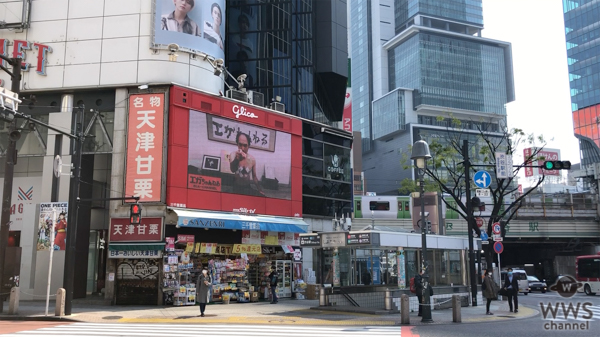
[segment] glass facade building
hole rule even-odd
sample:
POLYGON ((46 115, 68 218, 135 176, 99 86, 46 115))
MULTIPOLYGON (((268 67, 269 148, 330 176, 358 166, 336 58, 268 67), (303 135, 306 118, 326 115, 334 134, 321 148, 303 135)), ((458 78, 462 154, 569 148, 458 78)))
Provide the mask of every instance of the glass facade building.
MULTIPOLYGON (((480 37, 483 26, 482 0, 350 0, 350 27, 352 46, 351 50, 353 81, 353 128, 362 133, 364 175, 368 192, 397 194, 400 182, 405 179, 414 179, 415 172, 401 167, 402 155, 417 139, 432 140, 428 131, 439 135, 468 137, 474 148, 479 147, 473 141, 481 131, 495 138, 506 125, 506 104, 514 99, 511 43, 480 37), (453 129, 452 118, 460 119, 462 127, 453 129)), ((479 153, 473 153, 474 162, 478 161, 479 153)))
POLYGON ((352 105, 353 131, 361 131, 363 152, 371 150, 371 101, 373 100, 372 91, 372 67, 370 49, 371 51, 371 17, 370 12, 371 0, 364 1, 353 1, 350 10, 350 17, 351 17, 349 30, 352 37, 351 42, 352 57, 351 70, 354 85, 352 91, 352 105))
POLYGON ((575 134, 579 140, 582 166, 600 162, 598 155, 600 151, 600 137, 598 126, 600 119, 600 59, 597 55, 600 55, 600 2, 589 0, 563 0, 563 7, 565 27, 566 43, 572 114, 575 134))
POLYGON ((572 105, 572 111, 574 111, 600 103, 600 58, 597 56, 600 55, 600 2, 593 0, 564 0, 563 4, 565 27, 567 55, 572 105))
POLYGON ((373 139, 379 139, 385 136, 405 129, 405 92, 402 90, 395 90, 373 102, 373 139))
POLYGON ((503 48, 466 40, 433 34, 419 33, 393 49, 389 51, 389 65, 390 69, 389 88, 400 88, 398 87, 417 89, 414 106, 429 105, 505 115, 506 110, 504 105, 507 101, 507 95, 504 58, 504 52, 503 48))
POLYGON ((429 16, 441 19, 445 19, 483 26, 483 12, 481 0, 446 0, 442 1, 436 0, 395 0, 395 12, 396 34, 402 30, 408 20, 418 14, 429 16))
MULTIPOLYGON (((347 46, 331 46, 332 33, 320 28, 329 24, 330 29, 341 24, 346 28, 345 16, 342 24, 329 14, 340 7, 335 1, 295 0, 248 1, 227 0, 227 21, 226 66, 235 78, 242 74, 246 74, 245 88, 263 93, 266 105, 278 96, 285 105, 286 112, 301 117, 326 123, 341 120, 346 85, 347 69, 344 65, 337 70, 327 58, 340 50, 345 63, 347 59, 347 46)), ((229 85, 237 87, 235 80, 227 78, 229 85)))

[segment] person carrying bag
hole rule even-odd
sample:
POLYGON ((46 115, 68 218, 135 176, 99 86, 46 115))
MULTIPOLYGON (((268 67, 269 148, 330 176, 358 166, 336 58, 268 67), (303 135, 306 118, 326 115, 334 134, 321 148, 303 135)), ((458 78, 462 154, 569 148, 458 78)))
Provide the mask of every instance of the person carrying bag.
POLYGON ((482 284, 483 294, 487 301, 486 304, 486 315, 494 315, 490 311, 490 307, 491 301, 498 298, 499 286, 495 282, 492 277, 492 269, 487 269, 487 272, 482 284))

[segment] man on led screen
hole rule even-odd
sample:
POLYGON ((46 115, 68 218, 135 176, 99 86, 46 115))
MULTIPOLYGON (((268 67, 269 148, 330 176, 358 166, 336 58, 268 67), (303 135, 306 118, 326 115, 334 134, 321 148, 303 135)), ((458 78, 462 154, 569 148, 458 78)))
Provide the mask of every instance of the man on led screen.
POLYGON ((229 157, 230 163, 230 169, 234 174, 233 193, 243 194, 248 195, 265 196, 260 185, 256 175, 256 160, 252 155, 248 154, 248 150, 251 143, 250 136, 239 131, 236 136, 236 143, 238 147, 238 150, 231 153, 229 157), (251 187, 252 181, 255 185, 257 190, 255 190, 251 187))
POLYGON ((161 17, 161 23, 162 30, 180 32, 197 36, 201 36, 199 27, 193 20, 189 18, 188 14, 193 8, 195 4, 194 0, 173 0, 175 7, 174 11, 161 17))

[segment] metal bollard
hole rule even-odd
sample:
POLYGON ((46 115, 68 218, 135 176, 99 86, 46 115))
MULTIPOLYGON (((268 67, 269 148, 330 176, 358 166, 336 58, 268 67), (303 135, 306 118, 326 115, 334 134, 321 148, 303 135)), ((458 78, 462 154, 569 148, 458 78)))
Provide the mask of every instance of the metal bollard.
POLYGON ((452 298, 452 310, 453 322, 457 323, 461 323, 461 302, 460 295, 453 295, 452 298))
POLYGON ((59 316, 60 317, 65 316, 65 300, 66 292, 64 288, 59 288, 57 292, 56 298, 55 311, 55 316, 59 316))
POLYGON ((13 287, 11 289, 9 303, 9 307, 8 314, 10 315, 14 315, 18 314, 19 306, 19 298, 20 292, 19 287, 13 287))
POLYGON ((392 310, 393 308, 393 301, 391 291, 388 289, 386 289, 385 294, 384 300, 385 310, 392 310))
POLYGON ((410 317, 409 312, 410 314, 409 303, 409 296, 403 293, 400 297, 400 308, 401 320, 401 324, 410 324, 410 317))
POLYGON ((329 304, 328 297, 326 293, 325 288, 321 287, 319 291, 319 306, 329 306, 329 304))

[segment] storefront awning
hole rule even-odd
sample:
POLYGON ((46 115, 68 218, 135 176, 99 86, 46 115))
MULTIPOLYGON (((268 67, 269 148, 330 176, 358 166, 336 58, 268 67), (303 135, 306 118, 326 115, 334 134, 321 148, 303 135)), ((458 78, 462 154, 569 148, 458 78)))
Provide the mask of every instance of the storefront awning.
POLYGON ((162 251, 164 249, 165 243, 152 243, 145 242, 141 243, 110 243, 108 249, 115 251, 133 251, 160 250, 162 251))
POLYGON ((181 227, 207 228, 212 229, 258 230, 262 231, 306 233, 308 229, 308 224, 301 219, 295 218, 260 216, 253 216, 238 214, 200 211, 170 208, 178 215, 177 225, 181 227))

